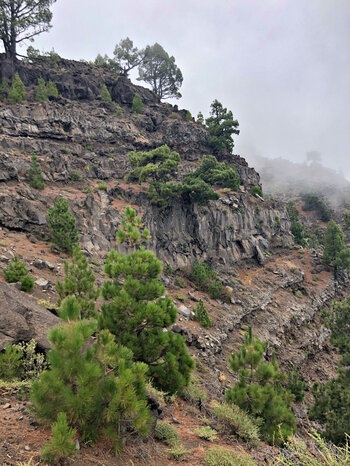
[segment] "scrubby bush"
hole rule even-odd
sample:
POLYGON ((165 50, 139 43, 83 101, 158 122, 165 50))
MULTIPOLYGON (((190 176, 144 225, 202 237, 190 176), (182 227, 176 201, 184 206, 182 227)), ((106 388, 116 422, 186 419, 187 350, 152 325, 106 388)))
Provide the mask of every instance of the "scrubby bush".
POLYGON ((37 155, 34 153, 32 153, 31 158, 31 164, 29 169, 28 172, 29 183, 32 188, 41 190, 45 188, 44 180, 40 164, 37 159, 37 155))
POLYGON ((285 375, 279 371, 279 367, 273 356, 272 363, 268 363, 263 360, 263 356, 269 342, 263 342, 257 337, 253 337, 251 326, 248 332, 245 336, 245 341, 238 352, 232 354, 229 363, 232 371, 239 373, 240 379, 235 385, 226 392, 226 398, 227 402, 237 404, 240 408, 257 417, 263 419, 261 427, 261 432, 265 440, 272 444, 280 445, 284 443, 295 430, 296 424, 295 417, 291 406, 294 396, 291 392, 283 387, 281 383, 286 379, 285 375))
POLYGON ((301 380, 300 379, 300 375, 296 367, 292 365, 292 367, 288 374, 288 378, 287 387, 290 391, 295 397, 295 401, 297 402, 301 402, 304 400, 305 390, 307 383, 301 380))
POLYGON ((101 95, 101 97, 102 101, 107 102, 112 102, 112 99, 109 91, 105 83, 102 88, 101 95))
POLYGON ((132 363, 132 351, 114 342, 113 336, 106 330, 96 333, 98 324, 93 320, 83 320, 54 327, 48 335, 52 346, 48 354, 50 368, 42 373, 38 379, 33 382, 31 392, 31 402, 36 416, 45 423, 54 423, 60 412, 66 413, 68 424, 76 429, 84 442, 95 442, 101 437, 107 437, 113 444, 117 451, 120 450, 127 431, 146 433, 149 427, 150 415, 147 407, 145 375, 147 368, 143 363, 132 363))
POLYGON ((21 342, 17 344, 7 345, 4 352, 0 354, 0 379, 8 381, 19 380, 29 380, 38 376, 47 366, 44 353, 36 352, 36 341, 33 339, 28 342, 21 342))
POLYGON ((186 111, 186 118, 185 118, 187 122, 191 122, 193 119, 190 111, 186 111))
POLYGON ((51 234, 51 243, 58 249, 71 253, 74 246, 78 244, 79 240, 78 232, 76 226, 76 218, 69 212, 68 201, 64 198, 59 198, 56 202, 54 208, 50 208, 48 212, 48 223, 51 234))
POLYGON ((144 106, 140 95, 137 93, 136 93, 133 99, 132 105, 132 109, 134 113, 139 114, 143 114, 144 110, 144 106))
POLYGON ((190 204, 195 203, 199 205, 207 205, 210 200, 218 200, 220 197, 220 195, 214 191, 212 187, 202 179, 195 177, 186 177, 182 183, 178 183, 174 191, 180 194, 184 201, 190 204))
POLYGON ((324 236, 323 262, 327 264, 331 264, 334 265, 339 254, 344 248, 344 238, 341 230, 334 220, 331 220, 327 225, 324 236))
POLYGON ((48 100, 48 96, 46 90, 46 85, 45 80, 41 77, 39 78, 38 79, 38 84, 35 88, 35 100, 38 101, 46 101, 48 100))
POLYGON ((35 283, 33 279, 28 276, 29 272, 26 268, 24 263, 16 255, 10 263, 7 269, 3 271, 5 279, 8 283, 12 283, 21 282, 21 291, 29 291, 33 288, 35 283))
POLYGON ((219 421, 224 430, 225 431, 232 435, 236 435, 252 445, 257 445, 260 439, 259 426, 261 423, 234 404, 230 403, 230 404, 225 403, 221 404, 214 402, 212 405, 214 414, 219 421))
MULTIPOLYGON (((96 279, 94 274, 85 255, 80 248, 80 246, 74 246, 71 264, 66 261, 64 263, 64 269, 65 277, 63 282, 58 281, 56 284, 56 291, 59 297, 58 304, 62 305, 63 300, 68 297, 75 297, 79 308, 78 318, 95 316, 95 303, 99 295, 99 290, 95 286, 96 279)), ((66 306, 72 306, 68 301, 66 306)), ((63 313, 67 312, 63 310, 63 313)))
POLYGON ((13 79, 12 85, 8 95, 8 103, 11 104, 21 103, 25 103, 27 98, 26 91, 25 87, 18 73, 16 73, 13 79))
POLYGON ((171 446, 178 444, 179 440, 179 435, 176 429, 167 422, 165 421, 158 421, 156 425, 155 430, 154 437, 158 440, 160 440, 171 446))
POLYGON ((225 449, 219 446, 215 446, 210 448, 207 452, 205 456, 204 461, 205 466, 257 466, 257 464, 249 455, 243 454, 240 455, 233 451, 234 450, 225 449))
POLYGON ((58 414, 57 421, 52 426, 52 436, 48 442, 42 448, 41 454, 45 462, 51 464, 59 462, 68 457, 72 457, 76 452, 74 437, 76 433, 76 430, 69 427, 66 414, 62 412, 58 414))
POLYGON ((50 80, 46 85, 46 93, 48 97, 57 97, 59 96, 58 91, 56 84, 52 81, 50 80))
POLYGON ((206 427, 196 428, 194 431, 195 435, 196 435, 201 438, 210 442, 211 442, 217 439, 217 431, 216 431, 209 426, 204 426, 206 427))
POLYGON ((183 461, 187 458, 186 457, 190 451, 185 449, 184 448, 181 444, 182 443, 177 443, 169 449, 168 452, 170 459, 172 459, 176 461, 183 461))
POLYGON ((212 155, 204 156, 201 165, 194 172, 190 173, 185 176, 185 182, 190 181, 196 179, 200 179, 204 181, 210 185, 214 185, 221 186, 224 188, 229 188, 236 191, 239 187, 240 183, 237 173, 234 167, 229 165, 224 162, 218 162, 217 158, 212 155))
POLYGON ((199 321, 202 326, 205 327, 211 327, 212 323, 210 319, 206 308, 202 300, 200 300, 197 306, 193 310, 195 314, 194 320, 195 320, 199 321))
POLYGON ((196 377, 192 376, 191 376, 190 380, 187 386, 182 389, 180 394, 183 399, 191 403, 192 404, 197 404, 195 405, 201 404, 207 400, 207 396, 205 392, 200 387, 198 383, 198 379, 196 377))
POLYGON ((10 88, 8 81, 5 79, 3 79, 0 85, 0 101, 4 101, 7 99, 10 88))
POLYGON ((304 229, 304 227, 299 221, 299 213, 293 201, 289 201, 287 205, 287 211, 291 221, 291 233, 293 234, 295 242, 303 247, 307 246, 306 245, 304 229))
POLYGON ((332 216, 332 211, 322 199, 317 194, 311 193, 303 194, 302 199, 304 202, 302 209, 306 211, 316 210, 319 214, 321 220, 327 222, 331 220, 332 216))
POLYGON ((223 289, 221 281, 216 280, 217 275, 214 269, 204 262, 203 263, 195 262, 192 273, 190 277, 191 281, 201 290, 207 292, 212 299, 217 299, 221 297, 223 289))
POLYGON ((256 185, 251 188, 251 193, 252 195, 256 195, 256 194, 260 196, 261 197, 263 197, 263 192, 261 187, 257 185, 256 185))
POLYGON ((22 359, 23 353, 19 348, 14 345, 8 344, 6 347, 4 352, 0 353, 0 379, 8 381, 11 381, 15 379, 20 379, 22 374, 22 359))

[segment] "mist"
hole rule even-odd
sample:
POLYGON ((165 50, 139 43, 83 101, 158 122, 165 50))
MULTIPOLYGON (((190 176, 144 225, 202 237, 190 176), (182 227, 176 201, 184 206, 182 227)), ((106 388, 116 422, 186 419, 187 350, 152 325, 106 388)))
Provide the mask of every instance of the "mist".
POLYGON ((346 0, 296 0, 216 0, 179 0, 175 2, 167 0, 129 1, 58 0, 53 7, 53 29, 35 39, 34 47, 48 51, 53 48, 64 58, 94 60, 98 53, 112 55, 115 44, 128 35, 139 48, 158 41, 170 55, 174 55, 184 77, 181 101, 172 101, 182 108, 189 109, 194 116, 201 110, 207 117, 212 100, 216 98, 231 110, 240 123, 241 134, 235 138, 235 151, 251 161, 253 156, 276 157, 302 162, 307 151, 316 150, 322 154, 324 165, 340 171, 350 179, 349 145, 350 71, 350 2, 346 0))

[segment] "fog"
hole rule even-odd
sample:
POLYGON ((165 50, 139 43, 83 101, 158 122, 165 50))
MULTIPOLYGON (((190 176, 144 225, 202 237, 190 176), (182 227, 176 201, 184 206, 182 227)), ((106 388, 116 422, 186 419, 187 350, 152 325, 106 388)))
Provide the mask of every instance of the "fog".
POLYGON ((128 35, 139 48, 157 41, 173 56, 183 73, 184 81, 181 91, 183 96, 177 103, 180 108, 188 108, 194 116, 200 110, 207 116, 211 102, 216 98, 231 110, 240 123, 241 134, 235 138, 235 152, 253 161, 253 156, 281 157, 294 161, 303 161, 307 151, 314 150, 321 152, 324 164, 338 170, 350 179, 349 145, 350 71, 350 4, 349 0, 207 0, 103 0, 99 2, 92 0, 58 0, 53 9, 53 27, 50 33, 39 36, 32 45, 42 50, 54 50, 66 58, 93 60, 98 53, 112 55, 115 44, 128 35))

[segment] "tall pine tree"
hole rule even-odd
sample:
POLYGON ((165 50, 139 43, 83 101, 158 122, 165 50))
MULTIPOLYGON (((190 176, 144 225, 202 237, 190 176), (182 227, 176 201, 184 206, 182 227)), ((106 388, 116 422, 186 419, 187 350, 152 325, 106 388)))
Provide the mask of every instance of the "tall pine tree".
POLYGON ((78 232, 76 226, 76 218, 69 212, 68 201, 64 198, 59 198, 56 202, 54 208, 50 208, 48 212, 48 224, 51 231, 51 241, 55 247, 72 254, 73 247, 78 244, 79 240, 78 232))
MULTIPOLYGON (((190 374, 194 364, 187 351, 183 337, 169 330, 163 331, 177 321, 177 311, 172 300, 168 296, 164 296, 165 290, 164 286, 159 279, 162 269, 162 265, 153 252, 140 248, 126 255, 113 250, 108 255, 104 270, 106 274, 111 280, 104 283, 102 292, 105 302, 102 306, 99 321, 100 328, 108 328, 116 337, 118 342, 132 350, 135 360, 145 362, 148 367, 148 374, 158 388, 170 393, 174 393, 189 383, 190 374)), ((123 238, 137 242, 137 235, 133 234, 132 229, 137 230, 139 223, 135 218, 136 213, 130 214, 130 208, 126 210, 126 221, 123 228, 130 231, 126 237, 124 233, 117 235, 120 242, 123 238), (136 226, 128 225, 128 217, 136 226)))

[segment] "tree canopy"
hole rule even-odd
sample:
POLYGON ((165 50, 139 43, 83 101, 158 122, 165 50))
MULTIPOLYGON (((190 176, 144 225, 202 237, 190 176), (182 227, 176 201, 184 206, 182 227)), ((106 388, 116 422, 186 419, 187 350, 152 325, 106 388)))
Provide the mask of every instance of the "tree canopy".
POLYGON ((181 71, 175 63, 175 58, 169 55, 160 44, 156 43, 154 45, 146 47, 142 61, 139 67, 139 80, 143 81, 151 85, 154 93, 158 95, 161 99, 176 98, 180 98, 181 94, 179 91, 183 81, 183 77, 181 71))
POLYGON ((134 46, 133 42, 128 36, 126 39, 122 39, 116 46, 114 52, 114 59, 115 61, 126 76, 127 76, 130 71, 141 64, 144 52, 143 50, 139 50, 138 48, 134 46))
POLYGON ((51 26, 52 13, 50 7, 57 0, 0 0, 0 36, 5 50, 6 58, 15 59, 17 54, 17 45, 22 42, 28 40, 33 40, 34 37, 49 30, 51 26))

